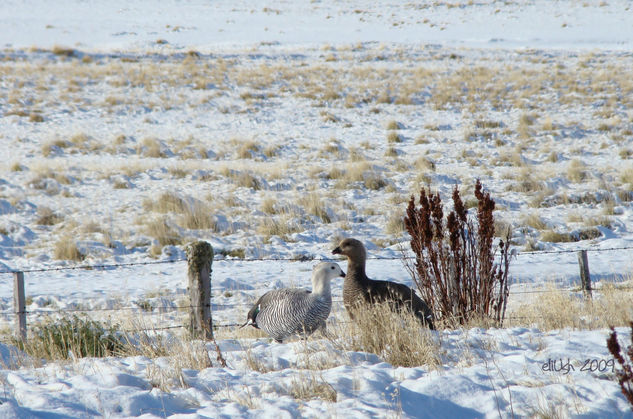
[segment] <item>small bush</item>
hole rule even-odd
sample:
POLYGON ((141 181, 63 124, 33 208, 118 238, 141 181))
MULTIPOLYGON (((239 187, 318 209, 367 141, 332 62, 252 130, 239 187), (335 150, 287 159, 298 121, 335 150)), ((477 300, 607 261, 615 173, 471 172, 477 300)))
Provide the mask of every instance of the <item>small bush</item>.
POLYGON ((415 263, 409 262, 405 258, 405 264, 425 301, 429 304, 434 313, 436 319, 454 318, 461 324, 465 324, 476 318, 488 318, 501 325, 504 320, 508 295, 509 237, 499 240, 498 244, 494 244, 495 229, 493 212, 495 207, 495 202, 477 180, 474 193, 478 201, 476 224, 468 215, 457 187, 453 190, 453 209, 445 219, 440 196, 421 189, 419 199, 420 207, 416 208, 414 196, 410 199, 405 218, 405 226, 411 237, 410 245, 415 255, 415 263), (497 251, 500 251, 500 263, 495 262, 497 251))
POLYGON ((70 318, 62 318, 54 321, 50 320, 33 328, 33 333, 26 342, 18 342, 19 347, 31 356, 48 360, 58 360, 69 359, 73 357, 104 357, 119 354, 123 348, 123 343, 117 332, 118 325, 108 326, 86 317, 79 317, 75 315, 70 318))
POLYGON ((618 341, 616 332, 612 326, 610 336, 607 340, 607 346, 610 352, 617 361, 621 368, 616 374, 622 392, 631 406, 632 411, 633 409, 633 322, 630 322, 632 332, 631 337, 631 343, 625 351, 622 350, 618 341))

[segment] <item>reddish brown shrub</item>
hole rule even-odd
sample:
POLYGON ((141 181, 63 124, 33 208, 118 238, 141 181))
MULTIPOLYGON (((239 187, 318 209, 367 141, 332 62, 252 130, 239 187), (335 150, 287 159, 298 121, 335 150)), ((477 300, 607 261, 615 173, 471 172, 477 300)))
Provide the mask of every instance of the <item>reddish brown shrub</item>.
POLYGON ((621 390, 631 406, 633 411, 633 352, 633 322, 631 322, 631 345, 623 352, 617 338, 617 334, 614 328, 611 327, 612 332, 607 340, 607 346, 610 352, 621 367, 616 373, 621 390))
POLYGON ((405 226, 411 237, 410 245, 415 255, 415 261, 405 263, 423 298, 430 306, 434 313, 436 319, 453 319, 464 324, 475 318, 491 319, 501 326, 504 319, 508 295, 509 236, 495 244, 494 237, 494 201, 477 180, 475 187, 475 196, 478 202, 476 221, 470 217, 464 205, 457 187, 452 191, 453 209, 444 220, 443 206, 439 193, 434 194, 422 188, 419 199, 419 207, 416 208, 414 196, 410 199, 405 220, 405 226), (498 250, 500 253, 499 262, 494 262, 498 250))

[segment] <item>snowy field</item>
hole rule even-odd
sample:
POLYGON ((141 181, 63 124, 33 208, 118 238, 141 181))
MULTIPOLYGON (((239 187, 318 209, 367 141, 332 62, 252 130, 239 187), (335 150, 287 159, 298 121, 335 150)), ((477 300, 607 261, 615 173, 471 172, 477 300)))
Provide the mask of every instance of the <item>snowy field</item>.
MULTIPOLYGON (((545 328, 520 322, 527 304, 536 304, 556 287, 580 295, 577 250, 587 249, 598 301, 613 283, 630 294, 633 267, 633 28, 629 1, 457 1, 453 2, 317 1, 64 1, 7 0, 0 3, 0 326, 3 330, 0 417, 346 417, 469 418, 492 417, 633 417, 631 409, 619 390, 605 343, 609 329, 545 328), (400 258, 408 243, 401 221, 408 201, 423 185, 440 192, 447 205, 452 189, 458 185, 468 204, 477 178, 497 201, 497 228, 512 230, 511 293, 507 328, 432 331, 439 364, 396 368, 374 354, 350 350, 320 336, 278 344, 259 335, 236 331, 256 297, 270 289, 292 286, 309 287, 313 259, 328 259, 339 238, 355 237, 367 244, 369 277, 413 284, 400 258), (218 344, 228 366, 218 366, 214 344, 205 344, 214 367, 183 364, 173 356, 138 356, 32 363, 16 355, 9 338, 13 328, 13 270, 24 270, 30 327, 52 314, 82 314, 119 324, 123 329, 156 328, 166 338, 181 336, 187 302, 184 245, 193 240, 208 240, 216 251, 212 277, 212 306, 218 344), (64 269, 80 265, 109 265, 99 269, 64 269)), ((330 321, 334 334, 349 320, 341 303, 342 281, 332 283, 334 306, 330 321)), ((619 327, 620 340, 630 342, 630 329, 619 327)), ((633 317, 629 306, 619 310, 633 317)))

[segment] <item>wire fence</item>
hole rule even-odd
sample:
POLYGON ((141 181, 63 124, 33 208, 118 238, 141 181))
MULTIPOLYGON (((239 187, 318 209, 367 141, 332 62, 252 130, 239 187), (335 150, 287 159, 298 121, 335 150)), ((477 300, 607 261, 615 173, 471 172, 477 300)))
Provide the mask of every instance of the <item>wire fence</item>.
MULTIPOLYGON (((52 309, 43 308, 27 310, 20 312, 27 315, 51 315, 71 313, 109 312, 127 311, 151 314, 165 314, 193 309, 200 306, 188 304, 154 305, 150 303, 146 305, 136 303, 134 306, 114 307, 103 307, 52 309)), ((117 263, 88 264, 22 269, 8 269, 0 270, 0 274, 29 273, 34 273, 77 270, 106 270, 137 266, 149 265, 170 264, 188 261, 186 258, 173 258, 164 260, 117 263)), ((628 250, 633 250, 633 246, 619 246, 621 247, 598 248, 585 248, 558 250, 551 250, 524 252, 513 252, 512 257, 535 256, 546 254, 553 254, 576 253, 581 251, 592 252, 606 252, 628 250)), ((304 256, 300 258, 294 257, 229 258, 216 259, 216 261, 232 262, 256 262, 273 261, 294 262, 329 261, 333 258, 324 258, 304 256)), ((583 292, 582 287, 559 287, 554 289, 516 290, 511 294, 539 294, 557 292, 583 292)), ((186 328, 183 324, 124 330, 128 332, 156 331, 186 328)), ((396 256, 381 256, 367 257, 371 260, 393 260, 412 259, 416 257, 403 254, 396 256)), ((211 307, 215 309, 223 308, 250 307, 251 303, 235 303, 229 304, 211 303, 211 307)), ((235 323, 213 324, 214 329, 239 327, 243 324, 235 323)), ((8 316, 18 314, 13 310, 1 310, 0 315, 8 316)), ((633 290, 633 286, 618 286, 617 290, 633 290)), ((333 299, 333 304, 343 304, 343 299, 333 299)), ((521 320, 515 316, 506 316, 507 320, 521 320)))
MULTIPOLYGON (((0 270, 0 274, 7 274, 16 272, 31 273, 55 271, 113 269, 124 267, 177 263, 186 261, 186 258, 173 258, 164 260, 131 262, 106 264, 90 264, 22 269, 4 269, 0 270)), ((624 250, 633 250, 633 246, 622 246, 620 247, 598 248, 584 248, 553 250, 529 251, 512 251, 511 257, 519 257, 529 255, 535 256, 545 254, 555 254, 576 253, 580 251, 595 252, 604 252, 624 250)), ((217 259, 214 261, 243 262, 251 262, 272 261, 295 262, 328 261, 334 260, 330 258, 315 257, 308 255, 303 255, 300 257, 282 257, 238 258, 227 258, 217 259)), ((415 259, 415 256, 400 255, 396 256, 368 256, 367 260, 392 260, 415 259)))

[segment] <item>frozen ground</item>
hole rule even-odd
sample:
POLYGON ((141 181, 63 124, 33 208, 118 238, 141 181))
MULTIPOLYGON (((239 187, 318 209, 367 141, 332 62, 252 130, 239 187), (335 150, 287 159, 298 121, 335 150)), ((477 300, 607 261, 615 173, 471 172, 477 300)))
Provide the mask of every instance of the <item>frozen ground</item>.
MULTIPOLYGON (((633 118, 628 70, 633 65, 631 11, 628 1, 404 2, 324 1, 250 2, 218 1, 56 2, 7 0, 0 7, 0 270, 143 262, 183 257, 182 243, 201 238, 239 258, 218 257, 213 266, 213 313, 217 325, 242 323, 249 304, 265 290, 289 285, 308 287, 312 261, 241 261, 245 258, 328 258, 336 238, 350 235, 364 240, 372 256, 395 260, 369 260, 368 271, 374 277, 411 283, 399 257, 398 243, 407 243, 403 231, 391 226, 403 212, 407 198, 428 182, 447 197, 454 184, 466 189, 479 177, 500 205, 499 218, 512 225, 514 249, 519 253, 512 263, 513 291, 525 291, 551 282, 568 288, 579 283, 576 253, 538 253, 531 250, 614 249, 588 253, 594 281, 621 281, 632 272, 633 118), (210 227, 192 228, 179 207, 161 209, 159 200, 174 196, 213 215, 210 227), (165 246, 147 220, 165 219, 180 241, 165 246), (76 242, 84 262, 60 260, 54 256, 60 242, 76 242), (572 242, 547 240, 544 231, 567 234, 594 233, 590 238, 572 242), (536 212, 545 226, 527 220, 536 212), (276 222, 293 228, 264 229, 276 222), (392 130, 401 137, 389 141, 392 130)), ((2 371, 1 417, 430 417, 633 417, 613 378, 605 343, 607 331, 514 329, 442 331, 432 335, 441 345, 441 367, 395 368, 371 354, 342 351, 326 340, 274 344, 265 339, 227 337, 218 342, 229 366, 175 371, 170 359, 141 357, 93 359, 16 368, 10 346, 0 347, 5 367, 2 371), (293 395, 298 383, 327 384, 328 395, 306 401, 293 395), (574 370, 544 371, 550 360, 571 364, 574 370), (595 360, 599 370, 583 371, 584 360, 595 360), (253 371, 252 358, 266 367, 264 372, 253 371), (317 369, 309 363, 322 358, 329 360, 317 369)), ((182 325, 186 318, 177 308, 186 296, 185 262, 106 269, 26 272, 31 325, 48 311, 88 309, 93 316, 127 323, 138 317, 154 326, 182 325), (147 304, 157 307, 151 315, 139 309, 147 304)), ((5 329, 12 328, 12 276, 4 272, 0 276, 1 323, 5 329)), ((342 283, 334 283, 334 321, 346 321, 340 305, 342 283)), ((510 304, 522 302, 526 294, 516 294, 510 304)))

